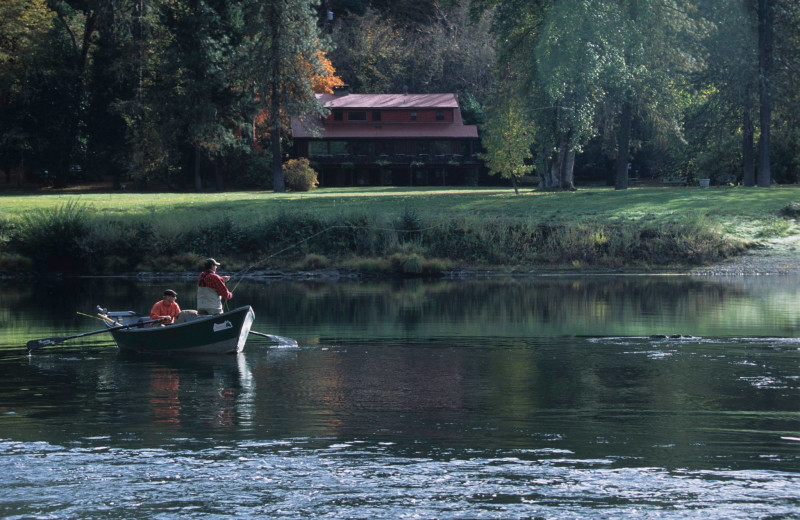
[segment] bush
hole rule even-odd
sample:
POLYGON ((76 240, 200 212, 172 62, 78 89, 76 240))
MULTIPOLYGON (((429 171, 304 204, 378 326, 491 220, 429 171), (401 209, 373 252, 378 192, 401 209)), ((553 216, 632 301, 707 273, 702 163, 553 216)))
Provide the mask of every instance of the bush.
POLYGON ((34 269, 44 272, 74 273, 84 270, 86 257, 84 249, 81 245, 89 231, 89 222, 86 205, 71 201, 66 204, 52 209, 35 211, 24 216, 20 224, 17 236, 19 252, 33 260, 34 269))
POLYGON ((0 273, 14 273, 16 274, 29 272, 33 270, 33 263, 29 258, 14 254, 10 254, 0 253, 0 273))
POLYGON ((786 218, 796 218, 800 217, 800 202, 792 202, 779 210, 779 215, 786 218))
POLYGON ((401 215, 395 225, 397 233, 402 242, 411 241, 415 241, 419 239, 423 226, 422 220, 418 214, 412 209, 406 208, 401 215))
POLYGON ((298 159, 292 159, 286 162, 283 167, 284 181, 287 188, 293 191, 310 191, 319 185, 318 181, 317 174, 310 165, 309 160, 303 157, 298 159))

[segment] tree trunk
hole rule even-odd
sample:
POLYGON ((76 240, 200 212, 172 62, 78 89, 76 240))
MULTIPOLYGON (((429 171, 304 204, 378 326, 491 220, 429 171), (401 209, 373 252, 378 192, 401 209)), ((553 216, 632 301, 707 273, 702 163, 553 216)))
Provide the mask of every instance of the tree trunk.
POLYGON ((758 0, 758 46, 759 68, 759 95, 760 109, 759 120, 760 128, 758 182, 758 187, 769 187, 771 182, 770 149, 770 132, 772 107, 770 77, 772 57, 772 34, 774 18, 773 0, 758 0))
MULTIPOLYGON (((282 171, 282 157, 280 137, 279 126, 281 125, 277 121, 270 131, 270 136, 272 155, 273 189, 276 192, 285 192, 285 183, 282 171)), ((272 103, 270 111, 279 110, 276 103, 272 103)))
POLYGON ((749 107, 745 107, 743 114, 742 157, 743 155, 743 186, 751 187, 755 185, 754 139, 754 133, 753 122, 750 113, 749 107))
MULTIPOLYGON (((69 106, 71 110, 67 130, 63 136, 64 143, 60 152, 61 156, 57 158, 54 186, 58 188, 66 187, 69 183, 70 173, 70 164, 78 139, 78 135, 81 119, 81 100, 84 89, 84 76, 87 66, 90 45, 97 21, 97 11, 90 11, 86 15, 80 47, 75 49, 76 53, 75 76, 72 88, 76 89, 71 94, 70 101, 75 106, 69 106)), ((72 42, 77 45, 77 40, 72 42)))
POLYGON ((566 190, 572 191, 576 190, 574 183, 574 170, 575 158, 576 152, 571 150, 566 155, 562 178, 562 188, 566 190))
MULTIPOLYGON (((571 170, 567 173, 570 154, 567 149, 569 139, 568 135, 562 134, 558 138, 556 151, 553 152, 550 159, 546 163, 543 178, 543 185, 545 188, 561 190, 565 188, 566 176, 572 174, 571 170)), ((574 154, 572 158, 574 162, 574 154)), ((571 183, 571 179, 567 182, 571 183)))
POLYGON ((24 156, 24 152, 20 152, 20 160, 18 166, 18 185, 20 188, 24 187, 26 179, 25 172, 24 161, 25 157, 24 156))
POLYGON ((280 13, 276 8, 273 12, 271 34, 271 46, 272 70, 270 92, 270 137, 272 154, 273 190, 280 193, 285 192, 285 183, 282 171, 282 156, 280 136, 280 93, 281 69, 280 62, 281 58, 279 45, 280 39, 280 13))
POLYGON ((628 156, 630 141, 632 118, 632 106, 630 101, 626 100, 623 104, 620 120, 620 126, 617 144, 617 155, 615 173, 615 190, 628 189, 628 156))
POLYGON ((543 177, 544 187, 551 189, 556 187, 559 185, 560 157, 560 152, 554 152, 549 162, 549 168, 545 171, 545 175, 543 177))
POLYGON ((194 178, 195 190, 200 193, 202 190, 201 169, 200 167, 201 161, 201 152, 199 146, 195 146, 194 167, 194 178))
POLYGON ((215 182, 217 191, 222 192, 225 186, 225 174, 223 166, 219 164, 215 164, 215 182))
POLYGON ((512 185, 515 192, 515 195, 519 195, 519 191, 517 183, 517 176, 513 174, 510 177, 512 185))
MULTIPOLYGON (((144 134, 143 128, 144 122, 144 101, 143 97, 144 87, 144 23, 144 5, 143 0, 135 0, 134 4, 133 31, 133 41, 135 50, 136 68, 135 109, 132 127, 128 127, 128 134, 136 136, 133 143, 131 153, 132 160, 128 170, 135 178, 144 177, 144 163, 145 151, 142 142, 144 134)), ((118 168, 113 173, 113 188, 117 190, 121 189, 121 172, 118 168)))

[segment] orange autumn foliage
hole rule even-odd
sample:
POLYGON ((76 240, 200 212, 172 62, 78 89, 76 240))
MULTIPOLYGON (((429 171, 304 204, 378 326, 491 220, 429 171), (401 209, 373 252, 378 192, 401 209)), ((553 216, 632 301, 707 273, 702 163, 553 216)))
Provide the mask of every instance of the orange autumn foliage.
MULTIPOLYGON (((325 55, 325 51, 317 50, 317 57, 323 69, 323 74, 316 74, 311 71, 311 79, 312 87, 315 93, 327 93, 332 94, 334 86, 342 84, 341 78, 336 75, 336 71, 331 62, 325 55)), ((311 70, 310 64, 304 64, 311 70)))
MULTIPOLYGON (((333 87, 344 82, 336 75, 336 71, 332 63, 325 55, 325 51, 317 49, 317 58, 322 68, 322 72, 316 72, 313 65, 302 59, 300 65, 301 69, 306 71, 311 83, 312 88, 315 93, 333 93, 333 87)), ((265 129, 269 116, 268 109, 258 113, 254 119, 254 128, 265 129)), ((269 131, 263 130, 257 134, 256 139, 266 139, 269 135, 269 131)), ((288 122, 288 117, 281 113, 281 118, 288 122)))

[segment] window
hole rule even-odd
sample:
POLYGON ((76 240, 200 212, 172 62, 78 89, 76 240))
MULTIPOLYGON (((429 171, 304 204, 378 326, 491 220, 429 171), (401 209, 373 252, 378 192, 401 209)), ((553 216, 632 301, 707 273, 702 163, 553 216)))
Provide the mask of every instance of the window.
POLYGON ((323 155, 328 153, 328 143, 323 141, 309 141, 309 155, 312 156, 319 155, 323 155))
POLYGON ((379 111, 373 111, 372 114, 372 120, 375 121, 381 121, 381 112, 379 111))
POLYGON ((367 119, 367 112, 365 111, 349 111, 348 114, 348 120, 351 121, 366 121, 367 119))
POLYGON ((443 121, 445 118, 444 112, 442 111, 437 111, 435 115, 435 119, 438 121, 443 121))
POLYGON ((342 121, 343 119, 343 111, 339 110, 335 110, 333 114, 334 116, 334 121, 342 121))
POLYGON ((411 119, 412 121, 416 121, 417 119, 417 112, 411 112, 411 119))

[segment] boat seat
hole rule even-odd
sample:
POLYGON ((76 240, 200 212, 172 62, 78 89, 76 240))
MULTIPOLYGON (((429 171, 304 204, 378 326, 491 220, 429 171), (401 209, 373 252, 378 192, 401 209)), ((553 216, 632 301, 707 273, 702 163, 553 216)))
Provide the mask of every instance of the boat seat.
POLYGON ((142 321, 146 321, 147 317, 142 316, 133 311, 115 311, 113 312, 109 312, 105 315, 113 319, 122 325, 129 325, 139 323, 142 321))

